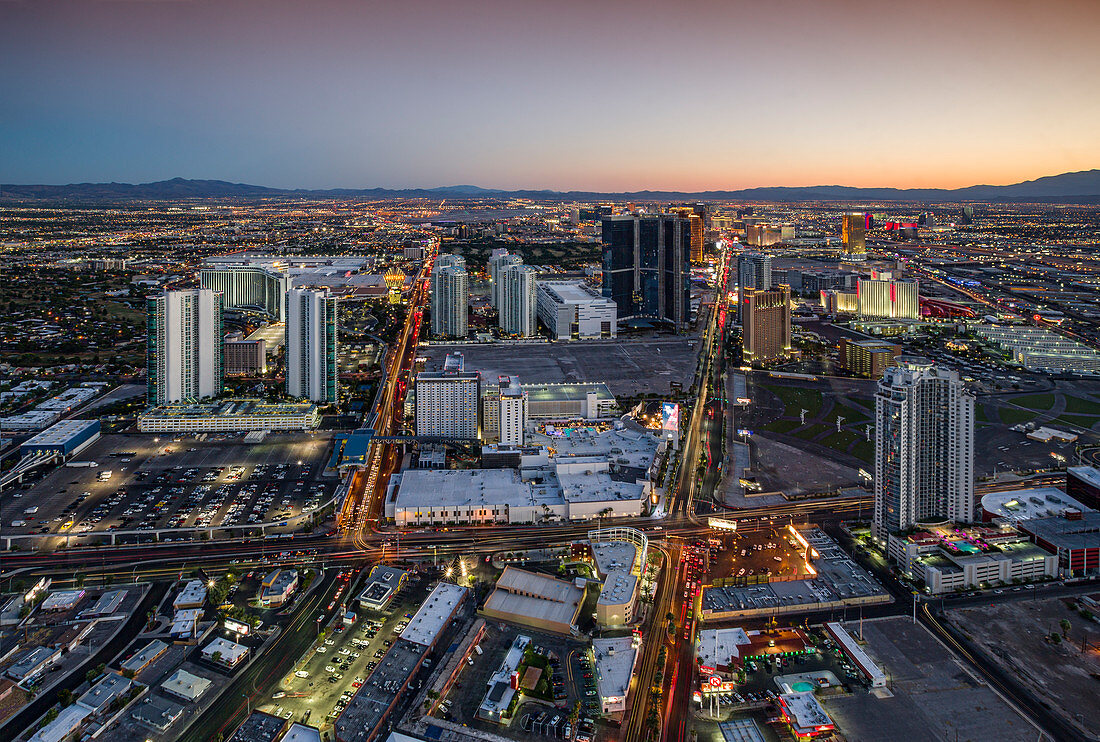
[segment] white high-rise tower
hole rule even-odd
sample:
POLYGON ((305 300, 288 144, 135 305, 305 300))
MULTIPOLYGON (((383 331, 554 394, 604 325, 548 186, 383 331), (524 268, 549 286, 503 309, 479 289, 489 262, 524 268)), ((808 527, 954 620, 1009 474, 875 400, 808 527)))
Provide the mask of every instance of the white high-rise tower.
POLYGON ((148 365, 147 372, 148 404, 155 405, 201 399, 218 395, 222 389, 223 358, 222 295, 209 289, 178 290, 147 298, 147 333, 148 365))
POLYGON ((537 272, 535 268, 520 264, 504 266, 498 273, 500 284, 500 296, 498 308, 500 328, 507 334, 526 337, 535 335, 536 329, 538 291, 537 286, 537 272))
POLYGON ((467 315, 468 301, 468 278, 464 257, 453 255, 440 255, 434 262, 431 277, 431 309, 432 335, 439 337, 465 338, 468 333, 467 315))
POLYGON ((338 401, 337 382, 337 300, 324 290, 292 289, 286 293, 286 391, 289 396, 308 399, 313 402, 332 403, 338 401))
POLYGON ((494 254, 489 259, 488 264, 490 276, 490 304, 495 309, 500 310, 501 290, 501 280, 500 273, 502 269, 512 265, 521 265, 523 261, 521 256, 508 253, 506 250, 494 250, 494 254))
POLYGON ((890 533, 907 529, 928 519, 943 519, 958 522, 972 522, 975 514, 974 491, 974 399, 956 372, 934 367, 927 358, 901 356, 896 367, 888 368, 878 387, 875 412, 874 535, 882 540, 890 533))

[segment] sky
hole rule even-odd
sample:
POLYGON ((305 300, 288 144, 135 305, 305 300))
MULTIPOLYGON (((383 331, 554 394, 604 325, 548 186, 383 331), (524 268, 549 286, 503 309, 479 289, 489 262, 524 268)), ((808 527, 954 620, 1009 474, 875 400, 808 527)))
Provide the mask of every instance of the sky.
POLYGON ((279 187, 424 187, 470 184, 493 188, 620 191, 646 189, 699 190, 778 185, 941 187, 1011 183, 1051 174, 1100 167, 1100 0, 928 0, 902 2, 849 0, 391 0, 213 0, 85 0, 0 0, 0 183, 145 182, 177 177, 218 179, 279 187))

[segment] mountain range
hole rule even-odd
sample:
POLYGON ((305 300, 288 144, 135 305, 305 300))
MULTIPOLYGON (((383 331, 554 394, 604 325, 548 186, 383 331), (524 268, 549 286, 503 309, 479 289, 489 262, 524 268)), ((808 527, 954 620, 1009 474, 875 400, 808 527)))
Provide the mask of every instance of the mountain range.
POLYGON ((978 185, 955 189, 920 189, 868 188, 832 185, 796 187, 763 187, 738 190, 719 190, 695 192, 659 191, 611 192, 489 189, 471 185, 462 185, 422 189, 282 189, 217 180, 175 179, 140 184, 118 183, 85 183, 62 185, 28 185, 0 184, 0 202, 26 201, 165 200, 200 198, 260 199, 265 198, 353 198, 372 199, 395 198, 457 199, 511 197, 558 201, 612 201, 725 200, 796 202, 813 201, 983 202, 1014 202, 1100 204, 1100 168, 1043 177, 1010 185, 978 185))

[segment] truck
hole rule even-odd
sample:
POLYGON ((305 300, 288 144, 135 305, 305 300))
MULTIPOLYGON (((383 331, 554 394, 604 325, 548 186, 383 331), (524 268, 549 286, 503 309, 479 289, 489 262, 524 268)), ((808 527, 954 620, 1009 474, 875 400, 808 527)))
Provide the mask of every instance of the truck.
POLYGON ((65 466, 71 468, 93 468, 98 466, 97 462, 91 461, 70 461, 66 462, 65 466))
POLYGON ((106 481, 110 480, 113 475, 113 470, 105 470, 99 472, 97 476, 98 481, 106 481))

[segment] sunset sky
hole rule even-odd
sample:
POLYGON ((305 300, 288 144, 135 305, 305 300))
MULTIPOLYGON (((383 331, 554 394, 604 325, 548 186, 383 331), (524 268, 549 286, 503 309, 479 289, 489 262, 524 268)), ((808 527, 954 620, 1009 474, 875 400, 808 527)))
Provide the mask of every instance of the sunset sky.
POLYGON ((742 188, 754 186, 830 184, 912 187, 1008 183, 1100 165, 1100 0, 863 2, 859 0, 723 0, 680 2, 569 0, 234 1, 106 0, 71 2, 0 0, 0 183, 47 183, 212 178, 280 187, 425 187, 470 183, 486 187, 605 190, 742 188))

